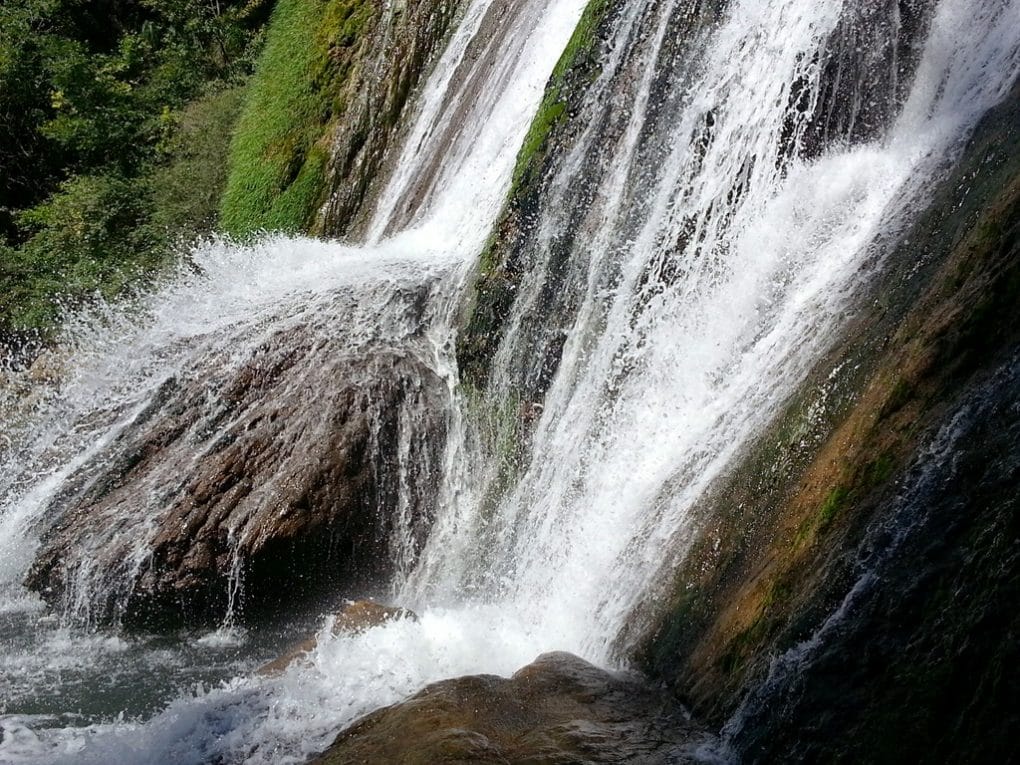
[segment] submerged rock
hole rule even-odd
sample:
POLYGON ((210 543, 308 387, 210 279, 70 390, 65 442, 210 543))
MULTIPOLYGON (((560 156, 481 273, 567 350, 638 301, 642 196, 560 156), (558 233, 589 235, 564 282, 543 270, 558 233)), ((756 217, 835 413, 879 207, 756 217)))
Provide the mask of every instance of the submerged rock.
MULTIPOLYGON (((335 635, 344 634, 356 634, 389 621, 400 619, 417 620, 417 615, 412 611, 403 608, 381 604, 369 599, 349 602, 335 617, 332 630, 335 635)), ((317 637, 313 635, 292 647, 278 658, 260 667, 258 673, 262 675, 273 675, 283 671, 292 664, 305 656, 317 647, 317 637)))
POLYGON ((428 527, 437 466, 445 434, 445 388, 434 372, 409 352, 366 349, 352 354, 339 339, 318 337, 304 326, 277 333, 234 367, 188 370, 187 379, 169 378, 127 428, 68 482, 48 513, 56 521, 47 533, 26 583, 69 616, 90 624, 114 621, 149 628, 209 622, 278 610, 322 593, 335 598, 386 576, 395 561, 413 559, 428 527))
POLYGON ((696 762, 695 750, 710 739, 670 700, 631 675, 606 672, 568 653, 547 653, 508 679, 490 675, 470 676, 434 683, 410 699, 368 715, 340 734, 328 751, 315 761, 316 765, 345 765, 349 763, 584 763, 594 762, 671 763, 696 762))
POLYGON ((349 603, 337 614, 333 629, 334 633, 350 633, 355 634, 396 619, 408 619, 417 620, 417 616, 413 611, 395 606, 388 606, 369 599, 364 599, 349 603))

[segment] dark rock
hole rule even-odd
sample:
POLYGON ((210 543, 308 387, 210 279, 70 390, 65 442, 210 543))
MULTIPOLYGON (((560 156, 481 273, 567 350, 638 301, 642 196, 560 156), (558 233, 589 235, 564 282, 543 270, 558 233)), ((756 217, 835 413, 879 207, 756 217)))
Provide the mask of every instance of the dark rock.
MULTIPOLYGON (((789 142, 787 148, 809 157, 817 156, 834 142, 860 143, 878 138, 906 99, 936 5, 930 0, 880 0, 876 2, 848 3, 842 10, 838 24, 830 36, 819 64, 821 72, 821 88, 798 147, 789 142)), ((790 113, 804 112, 810 107, 801 83, 794 83, 790 96, 790 113)), ((789 141, 797 130, 787 129, 783 141, 789 141)))
MULTIPOLYGON (((170 378, 122 434, 75 475, 54 502, 49 517, 58 519, 48 531, 26 583, 67 614, 91 624, 114 621, 151 628, 222 620, 232 604, 235 618, 274 611, 330 591, 336 597, 365 587, 389 574, 399 491, 410 497, 409 519, 412 550, 402 552, 412 560, 427 531, 445 428, 445 387, 428 367, 409 353, 367 348, 351 354, 341 342, 315 337, 307 326, 276 333, 236 366, 189 369, 186 381, 170 378)), ((226 363, 207 359, 199 364, 226 363)))
POLYGON ((1020 758, 1015 730, 1020 723, 1016 666, 1020 581, 1016 444, 1020 438, 1020 314, 1015 310, 1020 284, 1020 85, 983 119, 952 170, 931 190, 931 203, 891 249, 846 329, 773 423, 691 513, 696 531, 681 560, 662 572, 662 589, 644 599, 663 606, 633 614, 617 649, 639 643, 642 668, 672 685, 699 718, 728 731, 735 753, 744 762, 1008 762, 1020 758))
POLYGON ((469 676, 435 683, 404 702, 373 712, 342 732, 328 751, 315 761, 316 765, 342 765, 357 763, 593 763, 597 762, 678 763, 698 761, 693 753, 699 746, 708 743, 711 738, 687 719, 682 710, 635 676, 604 671, 568 653, 547 653, 508 679, 490 675, 469 676))

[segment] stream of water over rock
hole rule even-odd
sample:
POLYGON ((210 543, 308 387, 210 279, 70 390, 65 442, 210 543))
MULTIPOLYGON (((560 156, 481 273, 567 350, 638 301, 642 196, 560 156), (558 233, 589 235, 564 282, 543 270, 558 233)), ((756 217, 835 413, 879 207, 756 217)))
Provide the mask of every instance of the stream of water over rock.
MULTIPOLYGON (((852 311, 857 290, 879 267, 887 238, 924 202, 925 181, 942 168, 979 117, 1007 93, 1020 71, 1020 0, 942 0, 910 22, 921 29, 914 61, 896 52, 906 22, 893 2, 868 50, 856 36, 873 8, 851 0, 733 0, 705 24, 689 25, 690 5, 680 0, 641 0, 620 9, 600 70, 586 92, 578 137, 549 180, 531 244, 531 260, 491 366, 489 398, 509 400, 536 375, 549 338, 534 330, 550 310, 548 258, 571 210, 574 238, 558 271, 559 361, 533 428, 528 466, 495 503, 488 484, 497 478, 476 448, 455 365, 456 319, 466 279, 504 200, 517 154, 548 77, 576 24, 584 2, 478 0, 469 7, 418 100, 418 112, 363 247, 272 236, 249 246, 207 242, 168 286, 125 307, 97 309, 71 323, 61 354, 65 378, 32 411, 9 419, 0 478, 0 760, 15 762, 298 762, 327 746, 340 727, 435 680, 474 672, 511 673, 546 650, 568 650, 603 666, 627 663, 621 628, 640 615, 654 579, 671 556, 682 555, 687 512, 745 443, 760 431, 852 311), (198 382, 210 399, 272 339, 298 326, 308 348, 288 385, 329 386, 328 365, 340 354, 366 349, 411 355, 441 381, 446 443, 431 485, 432 527, 423 539, 409 512, 393 523, 391 582, 377 594, 419 613, 357 634, 335 635, 312 614, 250 632, 232 625, 159 637, 122 632, 91 619, 89 604, 132 582, 147 558, 146 539, 187 463, 169 461, 133 490, 143 511, 120 524, 108 518, 85 533, 59 608, 52 611, 21 585, 55 519, 47 512, 83 471, 98 470, 171 379, 198 382), (874 80, 817 131, 836 56, 845 56, 845 72, 874 80), (251 672, 305 629, 322 628, 310 661, 274 677, 251 672), (126 563, 114 573, 88 563, 112 540, 126 563)), ((212 449, 218 434, 195 428, 194 459, 212 449)), ((311 439, 319 411, 294 412, 311 439)))

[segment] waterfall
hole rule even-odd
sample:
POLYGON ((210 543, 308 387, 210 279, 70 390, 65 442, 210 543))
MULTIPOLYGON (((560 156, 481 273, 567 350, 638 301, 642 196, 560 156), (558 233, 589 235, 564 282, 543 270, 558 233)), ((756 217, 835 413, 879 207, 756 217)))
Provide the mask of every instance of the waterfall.
POLYGON ((473 256, 483 243, 503 201, 516 156, 555 60, 563 49, 583 7, 583 2, 550 3, 546 0, 481 0, 471 4, 454 40, 449 45, 420 98, 420 107, 391 179, 378 200, 367 241, 378 243, 385 235, 400 231, 418 247, 436 247, 473 256))
MULTIPOLYGON (((532 440, 529 469, 490 517, 469 509, 435 529, 416 586, 427 592, 457 592, 469 584, 539 625, 555 624, 557 643, 604 663, 621 625, 640 605, 662 565, 664 549, 681 555, 687 512, 745 444, 769 422, 853 309, 854 294, 881 264, 881 237, 895 233, 922 185, 981 114, 1004 96, 1018 76, 1018 3, 947 1, 938 6, 909 91, 894 121, 872 139, 854 143, 851 120, 820 157, 801 160, 826 85, 821 62, 852 26, 857 7, 850 3, 736 2, 717 24, 694 28, 688 56, 665 62, 666 72, 649 72, 648 62, 663 61, 662 44, 690 10, 683 4, 653 3, 630 5, 610 50, 638 52, 638 70, 621 55, 610 59, 588 96, 592 111, 612 98, 615 77, 627 78, 626 105, 613 104, 630 122, 612 134, 592 129, 579 140, 553 177, 527 255, 532 259, 490 374, 491 399, 503 400, 532 385, 547 354, 549 314, 558 314, 557 300, 577 304, 563 328, 563 353, 532 440), (603 151, 609 165, 583 193, 587 205, 551 297, 549 260, 563 235, 563 210, 574 210, 583 166, 603 151), (654 76, 683 88, 651 111, 654 76)), ((896 88, 867 94, 897 107, 896 88)), ((885 44, 891 47, 900 31, 892 22, 885 44)))
MULTIPOLYGON (((416 115, 362 247, 275 237, 245 247, 217 241, 200 246, 175 281, 129 308, 104 308, 80 317, 67 336, 68 379, 12 432, 0 480, 0 616, 15 613, 20 634, 0 662, 26 709, 43 708, 26 688, 91 663, 110 668, 138 653, 141 663, 166 662, 173 699, 148 698, 136 717, 96 720, 27 711, 4 719, 0 757, 23 762, 296 762, 327 745, 339 727, 436 679, 474 672, 510 673, 546 649, 569 650, 605 666, 626 663, 617 637, 628 619, 637 618, 655 577, 682 549, 690 509, 745 445, 758 434, 840 330, 861 289, 882 264, 884 237, 894 237, 979 117, 1005 95, 1020 73, 1020 0, 942 0, 932 7, 915 62, 897 48, 903 22, 895 2, 867 49, 860 45, 861 15, 878 11, 850 0, 739 0, 711 7, 674 0, 623 3, 578 116, 578 134, 551 174, 527 247, 528 266, 493 358, 486 397, 499 403, 545 387, 524 470, 501 494, 478 446, 453 359, 454 321, 469 271, 500 210, 520 145, 554 64, 581 14, 583 2, 475 0, 418 98, 416 115), (287 434, 314 433, 344 357, 393 351, 415 358, 442 383, 447 447, 434 468, 434 521, 426 539, 413 525, 416 407, 398 411, 397 517, 390 548, 396 566, 391 595, 420 614, 357 634, 336 636, 325 624, 309 661, 275 677, 241 674, 219 685, 182 688, 192 677, 171 665, 199 659, 96 631, 89 594, 123 586, 141 571, 148 551, 140 545, 192 463, 170 459, 137 492, 147 513, 95 523, 96 544, 121 534, 124 566, 113 572, 90 567, 86 548, 64 604, 67 618, 94 629, 83 634, 52 620, 20 585, 37 552, 50 503, 99 471, 172 380, 210 381, 195 389, 200 421, 226 428, 249 425, 244 413, 223 415, 215 393, 258 353, 285 353, 287 336, 300 337, 296 368, 274 394, 309 402, 287 424, 287 434), (880 75, 841 112, 833 108, 832 65, 880 75), (550 348, 557 348, 555 375, 538 385, 550 348)), ((194 427, 195 459, 212 449, 218 437, 194 427)), ((230 597, 246 584, 233 572, 230 597)), ((253 493, 265 505, 274 486, 253 493)), ((188 651, 214 650, 210 640, 188 651)))

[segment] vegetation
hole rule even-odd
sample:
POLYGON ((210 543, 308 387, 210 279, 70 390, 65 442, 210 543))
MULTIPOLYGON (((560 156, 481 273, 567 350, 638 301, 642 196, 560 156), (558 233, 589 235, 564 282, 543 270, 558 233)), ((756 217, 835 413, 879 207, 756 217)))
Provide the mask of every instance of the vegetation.
POLYGON ((851 493, 844 486, 836 486, 826 497, 818 513, 817 519, 817 524, 819 528, 824 528, 828 526, 844 506, 851 493))
POLYGON ((45 338, 54 328, 62 305, 73 305, 98 294, 110 297, 141 275, 151 274, 168 260, 177 239, 208 230, 215 222, 230 131, 241 104, 240 85, 252 68, 271 0, 100 0, 88 4, 73 0, 5 0, 0 6, 0 341, 7 342, 33 334, 45 338))
POLYGON ((331 119, 343 110, 344 86, 355 66, 354 49, 365 39, 364 28, 374 17, 374 5, 368 0, 280 0, 273 14, 264 53, 259 62, 246 105, 231 146, 229 178, 222 208, 222 228, 233 235, 243 235, 259 230, 305 231, 322 199, 331 119))

